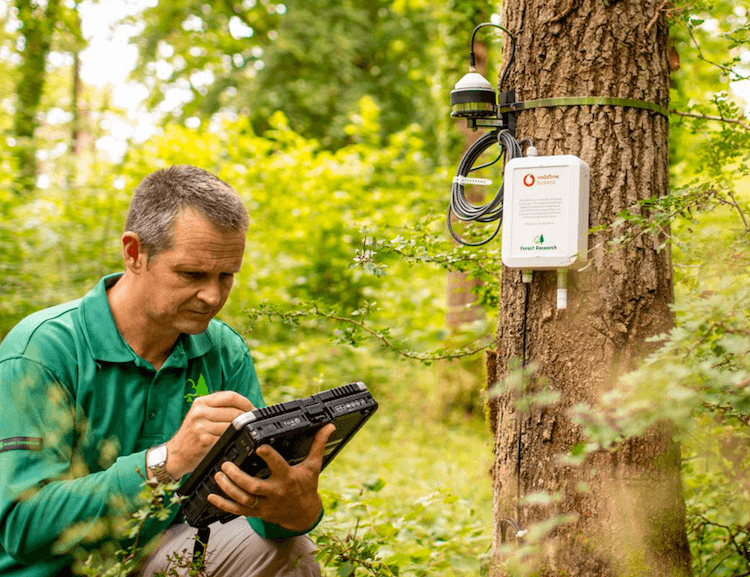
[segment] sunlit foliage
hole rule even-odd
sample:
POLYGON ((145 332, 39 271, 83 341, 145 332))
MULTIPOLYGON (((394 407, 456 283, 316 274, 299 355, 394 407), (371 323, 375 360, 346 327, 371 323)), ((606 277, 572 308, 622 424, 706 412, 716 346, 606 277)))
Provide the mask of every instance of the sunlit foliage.
MULTIPOLYGON (((444 224, 448 187, 460 140, 447 117, 447 92, 463 70, 468 35, 475 20, 492 18, 495 6, 466 2, 443 3, 416 1, 312 4, 252 2, 221 5, 172 0, 160 3, 135 20, 143 23, 139 72, 154 107, 164 102, 169 89, 182 86, 189 98, 166 114, 161 130, 144 142, 129 142, 125 156, 115 163, 96 150, 95 142, 108 131, 105 120, 119 117, 103 92, 89 87, 77 105, 87 111, 89 147, 75 155, 68 143, 73 105, 69 59, 61 58, 34 73, 48 75, 40 107, 44 129, 33 134, 40 171, 28 195, 17 195, 17 154, 12 118, 22 101, 13 91, 24 70, 19 50, 21 13, 5 3, 0 34, 0 129, 0 337, 31 311, 81 296, 101 275, 122 269, 118 242, 130 193, 144 175, 174 163, 192 163, 213 171, 236 187, 252 212, 245 263, 223 318, 244 333, 271 403, 358 378, 368 383, 387 407, 363 434, 362 444, 326 472, 325 496, 329 522, 316 534, 328 575, 475 575, 482 571, 490 540, 489 436, 476 411, 468 417, 455 398, 468 394, 480 406, 483 378, 435 359, 482 346, 491 340, 498 301, 499 245, 469 251, 449 243, 444 224), (480 278, 479 301, 489 315, 450 339, 445 324, 445 270, 464 270, 480 278)), ((626 243, 635 234, 667 233, 675 265, 677 328, 658 339, 663 346, 606 398, 603 407, 576 407, 575 416, 587 431, 589 445, 576 447, 570 463, 598 447, 611 448, 660 419, 670 420, 684 450, 683 474, 695 575, 730 576, 750 572, 748 459, 750 318, 748 225, 750 128, 743 106, 731 89, 750 69, 747 2, 663 3, 671 21, 674 71, 670 121, 672 190, 663 200, 650 202, 647 220, 625 211, 617 221, 626 243)), ((79 48, 74 32, 57 30, 51 51, 70 54, 79 48)), ((487 43, 497 57, 499 35, 487 43)), ((76 4, 65 3, 67 19, 76 4)))

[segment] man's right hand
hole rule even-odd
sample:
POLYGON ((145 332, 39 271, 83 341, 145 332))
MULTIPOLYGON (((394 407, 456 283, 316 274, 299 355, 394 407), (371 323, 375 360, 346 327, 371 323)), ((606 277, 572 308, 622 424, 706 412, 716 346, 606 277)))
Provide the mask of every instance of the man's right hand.
POLYGON ((184 475, 193 471, 233 420, 238 416, 255 408, 249 399, 233 391, 222 391, 195 398, 177 433, 167 443, 167 453, 166 470, 173 478, 178 479, 184 475))

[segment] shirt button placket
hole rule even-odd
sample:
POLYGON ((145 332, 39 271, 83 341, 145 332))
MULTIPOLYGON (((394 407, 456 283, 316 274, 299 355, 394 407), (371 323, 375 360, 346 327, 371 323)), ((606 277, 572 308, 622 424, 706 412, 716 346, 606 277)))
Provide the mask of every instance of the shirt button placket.
POLYGON ((144 429, 144 432, 150 436, 159 435, 161 427, 158 418, 160 414, 159 403, 160 396, 159 391, 159 378, 155 374, 151 381, 146 408, 146 421, 144 429))

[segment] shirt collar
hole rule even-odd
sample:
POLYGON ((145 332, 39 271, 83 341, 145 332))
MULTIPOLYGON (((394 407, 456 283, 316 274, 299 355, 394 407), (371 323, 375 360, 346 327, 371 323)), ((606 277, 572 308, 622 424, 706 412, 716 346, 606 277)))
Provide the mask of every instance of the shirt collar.
MULTIPOLYGON (((110 309, 106 291, 118 281, 123 273, 117 273, 103 277, 91 291, 83 297, 81 304, 82 321, 93 356, 96 360, 118 363, 141 360, 122 337, 117 328, 110 309)), ((212 349, 214 344, 208 330, 196 335, 181 334, 165 364, 171 366, 186 366, 187 360, 202 356, 212 349)))
MULTIPOLYGON (((182 333, 178 342, 183 345, 187 359, 192 359, 204 355, 213 348, 214 344, 208 329, 202 333, 194 335, 190 335, 182 333)), ((216 322, 212 318, 210 325, 216 322)))

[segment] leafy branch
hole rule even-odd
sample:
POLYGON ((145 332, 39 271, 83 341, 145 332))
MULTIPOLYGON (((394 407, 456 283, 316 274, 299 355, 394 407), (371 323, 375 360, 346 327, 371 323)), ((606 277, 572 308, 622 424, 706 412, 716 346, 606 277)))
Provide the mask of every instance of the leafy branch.
MULTIPOLYGON (((688 15, 685 19, 687 31, 697 51, 698 57, 701 60, 721 70, 729 76, 735 76, 734 80, 748 80, 750 77, 739 74, 736 70, 729 65, 725 64, 721 64, 708 59, 704 55, 700 45, 694 34, 694 28, 703 23, 703 20, 697 19, 691 19, 688 15)), ((738 62, 738 58, 735 58, 732 63, 738 62)))
POLYGON ((354 260, 354 266, 361 266, 371 271, 373 267, 383 267, 376 263, 375 259, 379 252, 396 254, 408 263, 433 264, 449 271, 476 273, 485 273, 493 276, 501 271, 499 248, 482 247, 470 249, 445 240, 443 235, 430 232, 429 228, 435 221, 435 217, 429 217, 420 222, 416 223, 407 235, 399 235, 389 240, 371 237, 367 228, 360 231, 363 236, 362 247, 357 250, 354 260))
POLYGON ((278 320, 298 327, 302 319, 321 318, 349 326, 339 338, 351 346, 358 346, 357 331, 361 331, 380 342, 384 347, 404 357, 416 360, 428 364, 441 360, 451 360, 471 356, 488 348, 492 342, 473 348, 464 348, 448 351, 440 349, 430 353, 408 350, 396 344, 390 335, 389 329, 376 329, 367 324, 364 320, 369 313, 374 303, 365 303, 365 306, 353 312, 351 316, 344 316, 333 311, 320 308, 316 303, 291 310, 283 310, 267 303, 258 308, 248 311, 251 323, 262 317, 271 320, 278 320))
POLYGON ((358 518, 354 530, 350 532, 343 539, 331 531, 316 537, 316 544, 319 550, 315 560, 322 561, 327 565, 334 565, 338 567, 338 575, 345 577, 354 575, 358 566, 363 568, 370 574, 376 577, 394 577, 398 575, 399 566, 391 566, 375 559, 378 549, 377 545, 357 536, 360 521, 358 518))
POLYGON ((628 244, 644 234, 658 234, 667 240, 676 241, 675 237, 670 230, 670 225, 678 218, 694 218, 694 211, 705 211, 718 206, 727 206, 736 212, 743 225, 743 236, 750 232, 750 225, 746 211, 735 196, 732 190, 722 190, 717 186, 704 183, 684 187, 661 197, 642 200, 632 207, 618 214, 612 223, 592 228, 591 232, 595 233, 608 229, 615 229, 625 226, 625 232, 609 241, 610 245, 628 244))
MULTIPOLYGON (((359 232, 363 235, 361 248, 357 249, 351 267, 359 267, 378 277, 386 274, 387 265, 383 262, 389 255, 393 255, 403 263, 434 265, 447 271, 463 273, 470 278, 479 280, 471 289, 476 297, 475 305, 483 307, 487 310, 496 310, 502 264, 499 245, 469 248, 447 241, 442 233, 438 234, 430 230, 437 218, 431 216, 423 219, 415 224, 413 229, 392 239, 373 238, 365 228, 359 232)), ((441 218, 439 222, 442 231, 443 222, 441 218)))
MULTIPOLYGON (((110 534, 131 540, 130 544, 109 555, 101 553, 106 549, 91 552, 78 569, 84 575, 90 576, 125 577, 133 574, 137 569, 141 559, 142 547, 140 540, 144 528, 148 520, 166 521, 173 512, 173 507, 178 506, 184 498, 173 492, 179 487, 179 483, 150 485, 139 469, 139 472, 144 479, 142 495, 145 502, 138 510, 133 513, 123 526, 115 526, 107 528, 110 534)), ((177 567, 190 569, 189 574, 194 577, 205 577, 202 558, 195 560, 187 553, 181 556, 175 552, 174 559, 170 559, 170 564, 175 563, 177 567)), ((67 537, 74 536, 79 527, 73 527, 67 537)), ((169 569, 165 572, 157 575, 173 574, 169 569)))
POLYGON ((461 526, 451 526, 451 538, 446 540, 443 519, 434 524, 433 513, 439 511, 449 519, 452 512, 461 510, 467 505, 449 490, 442 490, 399 504, 400 510, 388 512, 385 508, 388 498, 379 494, 386 484, 383 478, 375 478, 364 482, 360 488, 348 487, 336 494, 321 491, 328 517, 326 528, 319 528, 312 536, 318 550, 316 558, 328 567, 336 568, 336 576, 351 577, 365 573, 374 577, 394 577, 400 575, 476 575, 485 574, 486 559, 475 552, 471 557, 472 573, 454 572, 460 559, 467 560, 466 545, 471 544, 480 549, 486 548, 486 536, 480 522, 476 520, 461 526))
MULTIPOLYGON (((727 538, 723 549, 729 549, 729 553, 722 558, 707 575, 711 575, 722 566, 723 561, 735 554, 745 560, 746 568, 750 570, 750 551, 748 548, 748 527, 724 524, 713 521, 703 514, 694 512, 692 516, 694 521, 690 530, 698 539, 702 539, 706 529, 713 527, 727 534, 727 538)), ((750 571, 744 575, 750 575, 750 571)))
POLYGON ((711 115, 691 112, 686 112, 674 109, 670 109, 669 112, 678 116, 698 119, 707 120, 718 121, 730 124, 734 124, 739 126, 746 130, 750 131, 750 125, 743 121, 737 118, 729 118, 722 116, 711 115))

